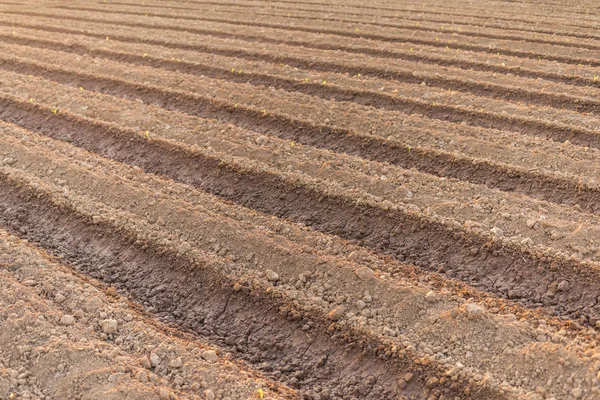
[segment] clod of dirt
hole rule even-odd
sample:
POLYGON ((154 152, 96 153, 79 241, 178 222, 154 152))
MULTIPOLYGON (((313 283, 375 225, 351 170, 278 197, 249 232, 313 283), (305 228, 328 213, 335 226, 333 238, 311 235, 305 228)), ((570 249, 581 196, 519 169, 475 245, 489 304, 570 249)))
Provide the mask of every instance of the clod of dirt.
POLYGON ((275 272, 269 269, 268 268, 265 272, 265 276, 268 280, 272 282, 276 282, 280 279, 279 275, 275 272))
POLYGON ((118 328, 118 323, 116 320, 112 319, 106 319, 102 321, 101 320, 100 326, 101 324, 102 329, 105 334, 113 334, 117 332, 118 328))
POLYGON ((333 321, 337 321, 341 319, 343 317, 345 310, 343 306, 338 306, 329 312, 328 317, 329 319, 333 321))
POLYGON ((374 272, 371 268, 364 266, 359 268, 355 271, 355 272, 358 278, 363 281, 368 281, 373 278, 374 278, 374 272))
POLYGON ((485 313, 485 308, 481 305, 472 303, 468 303, 466 304, 465 305, 465 310, 467 314, 468 319, 473 320, 483 317, 485 313))

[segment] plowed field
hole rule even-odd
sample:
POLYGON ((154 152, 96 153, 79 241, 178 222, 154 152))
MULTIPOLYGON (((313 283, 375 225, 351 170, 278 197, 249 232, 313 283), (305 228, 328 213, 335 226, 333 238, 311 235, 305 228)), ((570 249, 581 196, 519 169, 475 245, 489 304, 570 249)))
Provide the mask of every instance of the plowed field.
POLYGON ((316 0, 0 1, 0 399, 287 399, 568 400, 600 398, 600 8, 596 2, 426 0, 418 2, 316 0))

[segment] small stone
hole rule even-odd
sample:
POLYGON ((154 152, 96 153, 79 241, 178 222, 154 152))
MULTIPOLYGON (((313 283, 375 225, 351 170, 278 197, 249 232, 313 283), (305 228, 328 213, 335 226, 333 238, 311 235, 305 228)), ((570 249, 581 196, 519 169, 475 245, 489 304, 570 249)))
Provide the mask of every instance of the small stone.
POLYGON ((178 252, 181 254, 184 254, 188 252, 192 249, 191 245, 187 242, 182 242, 178 248, 178 252))
POLYGON ((144 356, 139 359, 139 363, 143 368, 150 369, 152 366, 148 357, 144 356))
POLYGON ((344 307, 340 306, 338 306, 331 310, 328 314, 328 318, 333 321, 337 321, 341 319, 343 316, 345 311, 344 307))
POLYGON ((408 382, 412 381, 413 377, 414 379, 414 374, 412 373, 406 373, 404 377, 404 381, 408 383, 408 382))
POLYGON ((388 336, 394 337, 396 336, 396 332, 390 328, 386 326, 384 326, 383 331, 384 334, 388 336))
POLYGON ((22 283, 26 286, 34 286, 36 285, 36 281, 32 280, 26 280, 22 283))
POLYGON ((531 229, 534 228, 537 222, 535 219, 528 219, 526 222, 526 226, 531 229))
POLYGON ((366 303, 362 300, 358 300, 356 303, 356 308, 357 306, 358 310, 360 310, 364 309, 366 307, 366 303))
POLYGON ((139 371, 136 376, 136 379, 141 382, 148 382, 149 379, 147 373, 144 371, 139 371))
POLYGON ((169 400, 170 398, 170 392, 165 388, 160 388, 159 391, 159 399, 162 400, 169 400))
POLYGON ((560 283, 559 283, 557 287, 558 291, 568 291, 570 286, 568 281, 565 280, 560 283))
POLYGON ((268 268, 265 272, 265 275, 268 280, 272 282, 276 282, 280 279, 278 274, 275 272, 269 269, 268 268))
POLYGON ((494 227, 490 229, 491 230, 489 231, 498 236, 502 236, 504 235, 503 231, 499 228, 498 227, 494 227))
POLYGON ((182 357, 180 357, 173 359, 170 363, 170 367, 175 368, 180 368, 183 366, 183 362, 181 358, 182 357))
POLYGON ((116 320, 112 319, 108 319, 101 321, 101 323, 100 324, 103 330, 103 333, 108 334, 112 334, 117 332, 118 328, 118 323, 116 320))
POLYGON ((582 398, 583 394, 583 390, 580 388, 573 388, 571 391, 571 396, 572 394, 573 398, 578 399, 582 398))
POLYGON ((124 376, 125 375, 121 372, 118 372, 111 374, 108 379, 109 382, 115 382, 119 380, 120 378, 124 376))
POLYGON ((150 355, 150 363, 153 368, 157 367, 161 362, 161 358, 155 353, 153 351, 150 355))
POLYGON ((95 214, 92 218, 93 225, 94 224, 99 224, 101 222, 102 218, 100 216, 96 215, 95 214))
POLYGON ((207 350, 202 353, 202 358, 207 361, 210 362, 214 362, 218 361, 218 357, 215 351, 213 350, 207 350))
POLYGON ((366 267, 361 267, 356 270, 355 272, 358 278, 363 281, 368 281, 373 278, 374 278, 374 272, 371 268, 364 266, 366 267))
POLYGON ((465 305, 465 309, 467 313, 467 317, 472 320, 479 318, 483 316, 485 312, 485 308, 483 306, 476 304, 472 303, 468 303, 465 305))
POLYGON ((96 312, 102 305, 102 301, 99 297, 95 296, 86 300, 84 304, 83 305, 83 310, 90 313, 96 312))
POLYGON ((206 389, 204 393, 205 395, 205 399, 208 400, 214 400, 216 397, 214 393, 211 389, 206 389))
POLYGON ((428 302, 432 302, 432 303, 437 301, 437 296, 435 292, 434 291, 430 291, 426 294, 425 298, 428 302))
POLYGON ((59 321, 59 325, 68 326, 73 325, 75 322, 75 317, 72 315, 63 315, 59 321))
POLYGON ((67 298, 63 295, 59 293, 58 292, 55 296, 54 301, 55 303, 59 304, 65 301, 66 299, 67 298))

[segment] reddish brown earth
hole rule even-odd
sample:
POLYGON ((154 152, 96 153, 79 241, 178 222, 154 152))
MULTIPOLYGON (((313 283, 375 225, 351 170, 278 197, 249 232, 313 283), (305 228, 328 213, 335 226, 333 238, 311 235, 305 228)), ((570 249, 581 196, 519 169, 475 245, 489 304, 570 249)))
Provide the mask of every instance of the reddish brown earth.
POLYGON ((161 1, 54 1, 0 2, 0 399, 428 399, 489 399, 570 400, 600 398, 600 104, 600 8, 595 2, 578 0, 567 6, 549 0, 476 2, 464 0, 409 2, 215 0, 161 1))

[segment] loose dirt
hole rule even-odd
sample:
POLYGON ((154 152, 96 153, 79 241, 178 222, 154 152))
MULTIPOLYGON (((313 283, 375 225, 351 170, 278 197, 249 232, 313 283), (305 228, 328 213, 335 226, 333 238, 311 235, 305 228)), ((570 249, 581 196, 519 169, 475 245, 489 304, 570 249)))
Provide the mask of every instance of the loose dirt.
POLYGON ((598 6, 579 0, 569 10, 549 1, 509 3, 428 0, 418 4, 299 1, 151 1, 2 3, 0 10, 0 397, 10 399, 438 399, 595 399, 600 397, 600 241, 600 160, 598 6))

